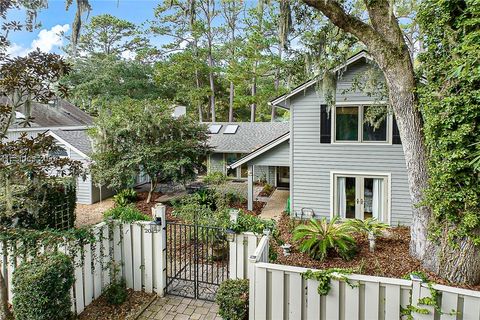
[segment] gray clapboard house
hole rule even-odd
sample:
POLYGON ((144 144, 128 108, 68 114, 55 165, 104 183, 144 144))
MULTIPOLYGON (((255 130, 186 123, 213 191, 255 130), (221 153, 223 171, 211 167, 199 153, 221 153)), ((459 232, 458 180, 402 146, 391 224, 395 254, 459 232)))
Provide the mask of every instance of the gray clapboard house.
MULTIPOLYGON (((23 132, 30 137, 34 137, 41 133, 45 133, 53 137, 61 148, 55 155, 65 157, 81 161, 87 169, 91 161, 90 160, 90 155, 92 151, 92 146, 86 130, 93 122, 92 117, 67 101, 60 99, 55 99, 49 104, 43 104, 34 102, 31 109, 31 114, 32 120, 26 128, 21 123, 26 117, 22 110, 16 111, 16 121, 11 125, 6 134, 8 140, 17 140, 23 132)), ((110 190, 104 188, 100 188, 94 185, 90 173, 85 178, 77 178, 77 203, 84 204, 91 204, 107 198, 113 194, 110 190)))
MULTIPOLYGON (((372 106, 385 106, 386 102, 375 99, 353 84, 364 80, 374 66, 367 52, 362 51, 348 59, 346 63, 334 69, 337 78, 335 106, 329 109, 322 93, 322 79, 313 79, 270 102, 274 106, 290 110, 290 128, 289 133, 273 140, 230 165, 231 170, 245 165, 252 172, 257 165, 269 166, 276 163, 280 157, 289 167, 290 210, 292 215, 300 216, 307 215, 311 212, 317 217, 323 216, 330 217, 337 215, 343 218, 363 218, 374 217, 392 225, 411 223, 411 206, 404 155, 397 127, 393 115, 389 114, 379 127, 375 128, 364 121, 365 113, 372 106), (289 149, 287 161, 285 149, 289 149)), ((253 200, 253 188, 249 188, 249 205, 253 200)), ((249 185, 253 185, 253 179, 249 179, 249 185)))
MULTIPOLYGON (((238 180, 247 180, 248 174, 248 169, 246 164, 233 168, 229 168, 228 166, 248 154, 270 143, 271 141, 288 134, 289 128, 288 122, 218 122, 214 123, 208 123, 209 131, 209 144, 214 151, 207 157, 207 172, 223 172, 229 179, 238 180)), ((277 162, 271 165, 263 165, 259 163, 256 165, 252 173, 255 180, 263 180, 276 187, 282 180, 277 178, 279 173, 284 172, 277 167, 284 166, 288 169, 288 157, 289 151, 286 147, 284 151, 285 158, 279 158, 277 162)), ((283 174, 283 177, 288 177, 288 172, 283 174)))

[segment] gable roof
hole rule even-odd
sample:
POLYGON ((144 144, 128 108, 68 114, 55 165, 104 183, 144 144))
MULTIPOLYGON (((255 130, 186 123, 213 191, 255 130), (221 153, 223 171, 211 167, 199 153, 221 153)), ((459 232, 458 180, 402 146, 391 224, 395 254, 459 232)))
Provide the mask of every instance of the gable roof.
POLYGON ((290 138, 290 132, 288 132, 283 135, 258 148, 235 162, 228 166, 229 168, 234 169, 254 159, 284 142, 289 140, 290 138))
POLYGON ((70 148, 83 157, 87 159, 89 158, 93 151, 91 139, 89 137, 86 130, 51 130, 47 133, 56 139, 56 140, 70 148))
MULTIPOLYGON (((33 119, 30 127, 26 127, 25 129, 37 127, 46 128, 51 128, 75 126, 82 126, 91 125, 93 122, 93 118, 85 112, 74 105, 63 99, 57 99, 53 105, 39 103, 37 102, 32 102, 31 113, 33 119)), ((6 97, 0 97, 0 104, 6 104, 6 97)), ((9 128, 20 128, 21 126, 14 124, 9 128)), ((22 116, 21 110, 17 110, 18 115, 22 116)))
POLYGON ((216 122, 214 123, 203 123, 210 126, 214 124, 222 126, 219 132, 215 134, 209 134, 209 145, 213 148, 214 152, 221 153, 249 153, 266 144, 289 132, 289 122, 242 122, 216 122), (225 130, 228 125, 238 125, 238 128, 236 132, 232 134, 224 133, 225 130))
MULTIPOLYGON (((289 109, 289 107, 285 103, 286 100, 295 95, 301 92, 314 85, 319 81, 323 79, 319 76, 316 76, 293 89, 293 90, 278 97, 268 102, 269 105, 289 109)), ((332 72, 336 72, 347 67, 347 66, 360 60, 361 59, 365 59, 372 60, 371 56, 369 55, 367 51, 363 50, 349 57, 346 62, 332 69, 332 72)))

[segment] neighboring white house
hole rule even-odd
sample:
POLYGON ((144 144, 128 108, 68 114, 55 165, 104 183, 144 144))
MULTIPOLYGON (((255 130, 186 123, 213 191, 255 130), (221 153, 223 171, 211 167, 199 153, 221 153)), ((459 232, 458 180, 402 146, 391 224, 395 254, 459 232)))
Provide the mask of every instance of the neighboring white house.
MULTIPOLYGON (((336 91, 336 105, 329 109, 322 93, 321 79, 316 78, 271 101, 272 105, 290 110, 290 133, 273 140, 228 166, 232 170, 246 165, 253 172, 257 165, 268 166, 278 165, 277 160, 285 158, 285 149, 289 150, 288 155, 290 202, 291 215, 301 216, 313 212, 316 217, 337 215, 343 218, 363 218, 374 217, 390 225, 411 224, 412 208, 408 185, 405 159, 397 126, 393 114, 388 114, 380 126, 376 129, 364 121, 366 110, 372 106, 386 107, 386 102, 372 96, 353 84, 365 81, 374 65, 367 53, 363 51, 349 58, 346 63, 333 70, 337 76, 336 91)), ((250 187, 248 196, 250 205, 253 197, 250 187)))
MULTIPOLYGON (((72 159, 81 161, 87 169, 90 162, 90 155, 92 151, 92 145, 86 133, 86 129, 91 125, 93 121, 92 117, 75 106, 64 100, 60 99, 54 99, 51 104, 47 104, 33 103, 31 111, 32 122, 26 127, 20 124, 26 117, 21 110, 16 112, 16 121, 8 130, 6 135, 8 140, 16 140, 22 133, 26 133, 30 137, 34 137, 41 133, 45 133, 52 136, 57 141, 58 145, 62 148, 57 155, 68 157, 72 159)), ((98 187, 93 184, 90 173, 85 180, 81 178, 77 178, 77 203, 86 204, 91 204, 100 201, 110 196, 114 193, 107 189, 98 187)))

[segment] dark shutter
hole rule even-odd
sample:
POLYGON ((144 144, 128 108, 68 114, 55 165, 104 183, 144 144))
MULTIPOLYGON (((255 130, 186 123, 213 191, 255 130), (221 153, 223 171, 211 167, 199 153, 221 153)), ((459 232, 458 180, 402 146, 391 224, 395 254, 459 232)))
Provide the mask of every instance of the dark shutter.
POLYGON ((331 122, 330 113, 327 109, 327 105, 321 105, 320 108, 320 143, 331 143, 331 122))
POLYGON ((393 126, 392 139, 392 143, 395 144, 402 144, 399 131, 395 117, 393 117, 393 126))

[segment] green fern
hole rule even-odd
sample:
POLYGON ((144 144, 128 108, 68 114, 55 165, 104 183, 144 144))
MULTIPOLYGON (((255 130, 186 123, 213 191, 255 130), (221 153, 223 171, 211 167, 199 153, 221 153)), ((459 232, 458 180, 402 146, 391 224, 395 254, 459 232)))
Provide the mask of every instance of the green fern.
POLYGON ((296 227, 293 233, 293 240, 297 241, 301 240, 298 249, 302 252, 308 253, 312 258, 321 261, 325 259, 330 251, 334 251, 341 257, 346 260, 350 260, 357 252, 356 242, 352 236, 353 228, 347 224, 341 223, 337 223, 339 217, 335 217, 329 221, 325 218, 318 220, 312 218, 308 224, 300 225, 296 227))

